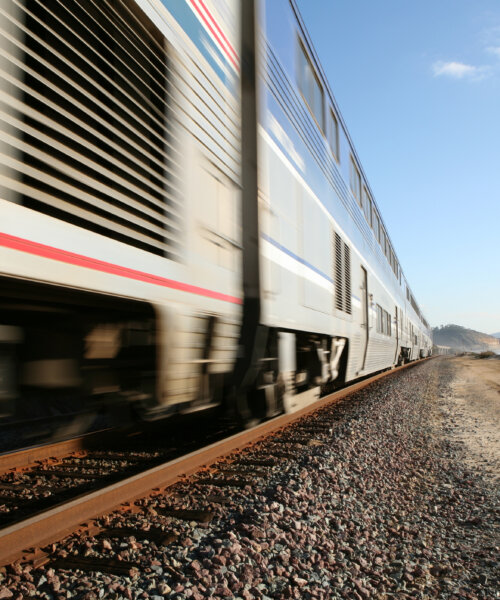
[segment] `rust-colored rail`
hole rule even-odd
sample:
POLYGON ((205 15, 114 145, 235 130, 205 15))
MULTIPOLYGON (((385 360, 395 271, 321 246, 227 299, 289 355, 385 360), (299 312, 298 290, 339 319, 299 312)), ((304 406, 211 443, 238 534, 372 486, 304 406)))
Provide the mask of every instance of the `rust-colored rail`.
POLYGON ((16 451, 0 454, 0 474, 12 469, 20 469, 31 466, 38 461, 46 460, 49 457, 60 458, 73 452, 77 452, 89 448, 90 444, 95 444, 109 434, 109 430, 101 430, 63 441, 47 444, 43 444, 16 451))
POLYGON ((371 377, 316 401, 316 402, 293 413, 284 415, 179 458, 158 466, 97 491, 87 494, 0 531, 0 565, 4 565, 20 559, 28 559, 36 549, 62 539, 79 528, 82 523, 88 522, 95 517, 109 513, 128 503, 151 494, 153 490, 167 487, 224 457, 240 450, 280 430, 303 417, 366 387, 376 381, 422 362, 418 361, 371 377))

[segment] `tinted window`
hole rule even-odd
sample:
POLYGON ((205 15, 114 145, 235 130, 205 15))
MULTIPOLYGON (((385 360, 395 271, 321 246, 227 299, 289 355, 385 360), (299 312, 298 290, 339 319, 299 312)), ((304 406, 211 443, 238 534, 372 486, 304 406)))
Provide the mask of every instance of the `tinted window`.
POLYGON ((376 239, 380 242, 380 220, 378 215, 374 209, 373 214, 373 225, 372 225, 374 230, 376 239))
POLYGON ((299 71, 298 76, 299 84, 299 88, 318 124, 322 130, 324 130, 323 111, 323 91, 321 85, 310 60, 301 44, 299 44, 299 71))
POLYGON ((359 171, 354 161, 354 159, 351 155, 350 172, 350 184, 351 190, 361 207, 361 180, 359 171))
POLYGON ((329 137, 329 143, 332 151, 337 161, 339 160, 339 151, 338 128, 338 122, 332 110, 329 113, 330 116, 329 121, 328 135, 329 137))
POLYGON ((365 186, 363 186, 363 197, 362 204, 365 215, 367 222, 371 225, 372 206, 372 202, 369 194, 365 186))

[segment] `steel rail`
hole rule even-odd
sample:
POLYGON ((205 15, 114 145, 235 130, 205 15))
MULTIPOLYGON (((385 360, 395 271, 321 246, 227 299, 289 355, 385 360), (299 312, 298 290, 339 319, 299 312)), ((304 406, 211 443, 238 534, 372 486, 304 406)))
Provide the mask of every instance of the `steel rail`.
POLYGON ((19 450, 14 450, 0 454, 0 474, 13 469, 21 469, 29 466, 38 461, 46 460, 48 457, 55 458, 59 458, 65 456, 70 453, 89 449, 91 445, 96 443, 110 434, 110 428, 89 433, 76 437, 58 442, 37 445, 19 450))
POLYGON ((240 451, 249 446, 299 420, 306 415, 311 414, 354 393, 381 379, 423 362, 418 361, 373 376, 327 396, 293 413, 280 416, 184 456, 170 461, 96 491, 84 495, 23 521, 0 530, 0 565, 5 565, 18 560, 27 560, 35 554, 35 550, 60 540, 77 530, 81 525, 97 517, 114 511, 150 494, 160 488, 166 488, 232 453, 240 451))

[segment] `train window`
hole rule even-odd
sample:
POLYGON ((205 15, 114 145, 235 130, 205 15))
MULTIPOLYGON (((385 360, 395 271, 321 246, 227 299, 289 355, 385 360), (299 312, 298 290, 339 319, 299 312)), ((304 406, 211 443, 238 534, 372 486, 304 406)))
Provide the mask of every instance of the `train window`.
POLYGON ((383 310, 380 305, 377 304, 376 308, 377 318, 377 332, 382 334, 383 330, 383 310))
POLYGON ((366 186, 363 186, 362 202, 362 206, 364 211, 367 222, 371 225, 372 205, 372 201, 366 186))
POLYGON ((377 304, 377 332, 379 333, 383 333, 383 310, 381 306, 377 304))
POLYGON ((377 317, 377 332, 387 336, 391 336, 392 326, 391 320, 391 315, 386 311, 379 305, 377 303, 376 307, 377 317))
POLYGON ((306 52, 302 44, 303 43, 299 43, 299 71, 298 76, 299 88, 309 108, 321 130, 324 131, 323 104, 323 91, 318 77, 306 52))
POLYGON ((380 237, 380 219, 375 209, 373 211, 372 229, 373 228, 377 241, 380 243, 381 238, 380 237))
POLYGON ((329 120, 328 134, 329 138, 329 143, 335 159, 339 162, 339 143, 338 126, 338 122, 336 117, 331 109, 329 112, 330 117, 329 120))
POLYGON ((361 196, 361 179, 359 171, 352 155, 351 154, 350 173, 350 184, 351 190, 353 194, 357 200, 360 206, 362 201, 361 196))

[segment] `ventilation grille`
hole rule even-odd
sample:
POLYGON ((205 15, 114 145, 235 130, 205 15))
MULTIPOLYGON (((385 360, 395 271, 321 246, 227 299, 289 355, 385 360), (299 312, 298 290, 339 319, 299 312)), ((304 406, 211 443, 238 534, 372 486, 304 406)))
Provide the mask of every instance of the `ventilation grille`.
POLYGON ((335 285, 335 305, 336 309, 348 314, 352 314, 351 295, 351 266, 350 249, 348 245, 344 243, 339 235, 335 232, 335 271, 334 275, 335 285))
POLYGON ((2 176, 0 182, 1 197, 132 246, 173 259, 178 257, 181 229, 178 188, 178 156, 173 147, 175 132, 170 122, 168 97, 173 77, 163 39, 131 0, 51 0, 15 0, 3 3, 0 12, 1 83, 0 112, 2 176))

